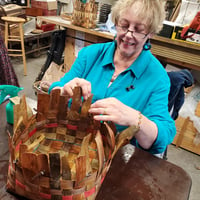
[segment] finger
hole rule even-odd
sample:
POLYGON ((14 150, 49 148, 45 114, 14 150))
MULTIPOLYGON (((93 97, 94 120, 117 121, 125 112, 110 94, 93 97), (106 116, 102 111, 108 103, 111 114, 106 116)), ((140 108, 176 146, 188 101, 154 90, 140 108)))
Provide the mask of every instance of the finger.
POLYGON ((105 108, 109 106, 107 103, 107 99, 101 99, 103 100, 98 100, 90 106, 92 107, 90 108, 105 108))
POLYGON ((63 88, 63 92, 62 90, 63 94, 63 95, 67 95, 66 94, 70 96, 71 98, 73 95, 73 87, 68 86, 70 85, 65 85, 63 88))
MULTIPOLYGON (((62 91, 62 87, 58 86, 57 86, 53 88, 53 90, 57 89, 61 89, 62 91)), ((44 81, 43 83, 45 83, 44 81)))
POLYGON ((74 82, 76 86, 80 86, 82 90, 82 96, 85 98, 83 99, 87 99, 91 94, 91 83, 88 81, 84 79, 80 78, 74 78, 73 81, 74 82))
POLYGON ((93 118, 98 121, 110 121, 115 122, 114 119, 115 118, 111 115, 94 115, 93 118))
POLYGON ((90 107, 89 112, 96 115, 107 115, 108 113, 106 109, 107 108, 91 108, 90 107))
POLYGON ((83 85, 82 85, 81 89, 82 87, 82 94, 85 100, 86 99, 91 95, 91 85, 88 81, 88 83, 86 83, 83 85))
POLYGON ((107 114, 106 109, 105 107, 103 110, 103 115, 106 115, 107 114))

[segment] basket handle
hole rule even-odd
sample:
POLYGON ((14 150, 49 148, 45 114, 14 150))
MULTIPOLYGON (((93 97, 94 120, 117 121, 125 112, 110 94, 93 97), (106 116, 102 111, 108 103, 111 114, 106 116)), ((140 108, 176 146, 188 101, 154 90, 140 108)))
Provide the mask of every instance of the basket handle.
POLYGON ((139 128, 135 126, 131 126, 129 127, 117 135, 116 140, 116 147, 112 155, 113 158, 114 156, 120 147, 124 145, 125 143, 126 145, 128 141, 132 139, 139 130, 139 128))

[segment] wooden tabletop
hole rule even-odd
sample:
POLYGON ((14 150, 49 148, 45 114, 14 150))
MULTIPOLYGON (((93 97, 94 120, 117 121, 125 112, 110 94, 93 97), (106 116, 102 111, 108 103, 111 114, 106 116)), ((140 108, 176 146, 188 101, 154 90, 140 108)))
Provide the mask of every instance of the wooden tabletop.
MULTIPOLYGON (((189 196, 192 181, 189 175, 181 168, 173 164, 162 159, 160 159, 140 149, 136 148, 131 145, 127 145, 122 148, 118 152, 115 157, 99 192, 95 200, 142 200, 187 200, 189 196)), ((6 123, 6 116, 5 107, 6 103, 0 104, 0 135, 0 174, 1 172, 0 181, 0 199, 5 200, 22 200, 26 198, 24 198, 15 196, 7 192, 6 191, 6 185, 8 165, 9 154, 8 147, 8 143, 6 129, 13 128, 6 123)))
POLYGON ((190 190, 192 182, 190 176, 181 168, 165 160, 156 157, 140 149, 136 148, 131 145, 126 145, 117 153, 109 170, 98 194, 96 200, 162 200, 187 200, 189 197, 190 190))

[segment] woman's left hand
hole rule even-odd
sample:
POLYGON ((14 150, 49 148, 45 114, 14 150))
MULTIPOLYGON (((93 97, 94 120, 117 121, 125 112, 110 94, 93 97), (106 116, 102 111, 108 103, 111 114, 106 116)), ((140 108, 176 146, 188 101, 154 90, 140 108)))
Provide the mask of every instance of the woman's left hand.
POLYGON ((138 115, 138 111, 137 111, 126 105, 121 102, 115 98, 112 97, 104 99, 100 100, 99 100, 92 104, 89 110, 90 113, 94 114, 94 119, 100 121, 111 121, 117 124, 124 126, 129 126, 134 125, 137 120, 138 115))

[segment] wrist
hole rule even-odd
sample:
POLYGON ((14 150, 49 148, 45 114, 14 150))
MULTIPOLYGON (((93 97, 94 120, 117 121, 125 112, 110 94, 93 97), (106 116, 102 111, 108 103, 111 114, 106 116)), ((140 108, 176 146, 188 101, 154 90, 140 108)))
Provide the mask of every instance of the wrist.
POLYGON ((136 127, 138 130, 139 131, 141 127, 142 119, 142 114, 139 110, 138 113, 138 117, 136 127))

